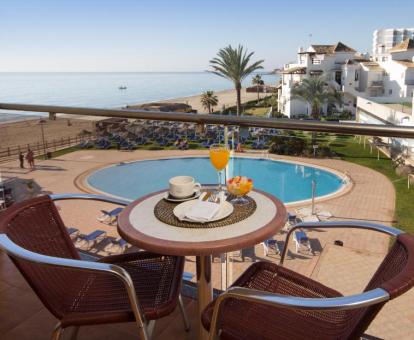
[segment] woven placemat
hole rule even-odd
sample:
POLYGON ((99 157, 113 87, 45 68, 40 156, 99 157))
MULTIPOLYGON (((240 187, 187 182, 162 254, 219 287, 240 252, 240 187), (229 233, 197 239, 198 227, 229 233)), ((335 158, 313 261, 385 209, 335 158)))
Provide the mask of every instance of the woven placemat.
MULTIPOLYGON (((234 210, 232 214, 225 218, 218 221, 205 223, 196 223, 185 221, 181 221, 174 215, 173 210, 179 203, 172 202, 162 199, 158 202, 154 208, 154 213, 157 219, 161 220, 160 221, 173 226, 185 228, 214 228, 221 227, 233 224, 241 221, 247 218, 252 215, 255 211, 257 206, 255 200, 248 196, 246 196, 248 203, 241 205, 234 205, 234 210)), ((228 196, 228 201, 235 197, 228 196)))

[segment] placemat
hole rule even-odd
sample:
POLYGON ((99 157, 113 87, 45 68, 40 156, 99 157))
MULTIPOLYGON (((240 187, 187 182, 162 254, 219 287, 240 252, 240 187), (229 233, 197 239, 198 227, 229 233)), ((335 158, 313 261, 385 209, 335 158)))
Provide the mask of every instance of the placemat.
MULTIPOLYGON (((197 223, 185 221, 181 221, 174 215, 173 210, 179 203, 172 202, 162 199, 158 202, 154 208, 154 214, 160 221, 173 226, 185 228, 214 228, 221 227, 233 224, 241 221, 247 218, 252 215, 255 211, 257 207, 256 203, 254 199, 248 196, 246 196, 248 203, 241 205, 234 205, 234 210, 232 214, 225 218, 218 221, 203 223, 197 223)), ((230 195, 227 199, 229 201, 235 197, 230 195)))

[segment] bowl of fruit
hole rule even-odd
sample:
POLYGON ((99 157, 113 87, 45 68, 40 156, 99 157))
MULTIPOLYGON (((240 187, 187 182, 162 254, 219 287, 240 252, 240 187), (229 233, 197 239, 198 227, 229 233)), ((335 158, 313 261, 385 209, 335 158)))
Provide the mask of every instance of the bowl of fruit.
POLYGON ((247 177, 243 176, 235 176, 227 181, 227 189, 230 194, 235 196, 235 197, 231 202, 231 203, 241 205, 241 204, 245 204, 249 202, 245 197, 252 189, 253 187, 253 180, 247 177))

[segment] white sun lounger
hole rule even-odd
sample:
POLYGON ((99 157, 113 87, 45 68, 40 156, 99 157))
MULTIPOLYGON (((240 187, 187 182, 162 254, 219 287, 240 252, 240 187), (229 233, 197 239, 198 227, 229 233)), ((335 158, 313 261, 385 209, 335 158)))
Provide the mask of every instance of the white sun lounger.
POLYGON ((123 208, 119 207, 110 211, 102 210, 101 209, 102 215, 97 218, 97 220, 103 223, 111 225, 115 224, 117 221, 118 215, 122 212, 123 208))
POLYGON ((297 253, 298 253, 303 249, 304 249, 309 252, 313 252, 311 246, 310 241, 307 235, 304 231, 298 230, 299 231, 295 231, 294 234, 293 241, 295 242, 296 252, 297 253))
POLYGON ((275 254, 279 255, 280 254, 280 250, 278 245, 277 240, 271 239, 269 239, 262 242, 262 245, 264 250, 265 256, 267 256, 269 255, 269 251, 270 249, 274 250, 275 254))

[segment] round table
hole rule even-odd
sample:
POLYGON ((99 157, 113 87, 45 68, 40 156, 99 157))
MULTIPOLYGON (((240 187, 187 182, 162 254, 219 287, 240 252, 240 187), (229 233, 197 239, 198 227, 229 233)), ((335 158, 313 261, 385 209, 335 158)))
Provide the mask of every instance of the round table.
POLYGON ((206 305, 212 301, 211 268, 212 254, 221 254, 253 246, 273 236, 282 228, 286 221, 287 214, 283 203, 273 196, 262 191, 254 190, 248 195, 256 201, 257 207, 254 213, 244 220, 227 226, 214 228, 205 228, 201 224, 199 228, 185 228, 173 226, 162 222, 154 216, 154 206, 164 197, 166 190, 152 193, 133 202, 125 208, 118 218, 118 230, 120 235, 130 243, 142 249, 161 254, 183 256, 196 256, 198 303, 200 334, 200 340, 208 337, 201 324, 201 314, 206 305))

